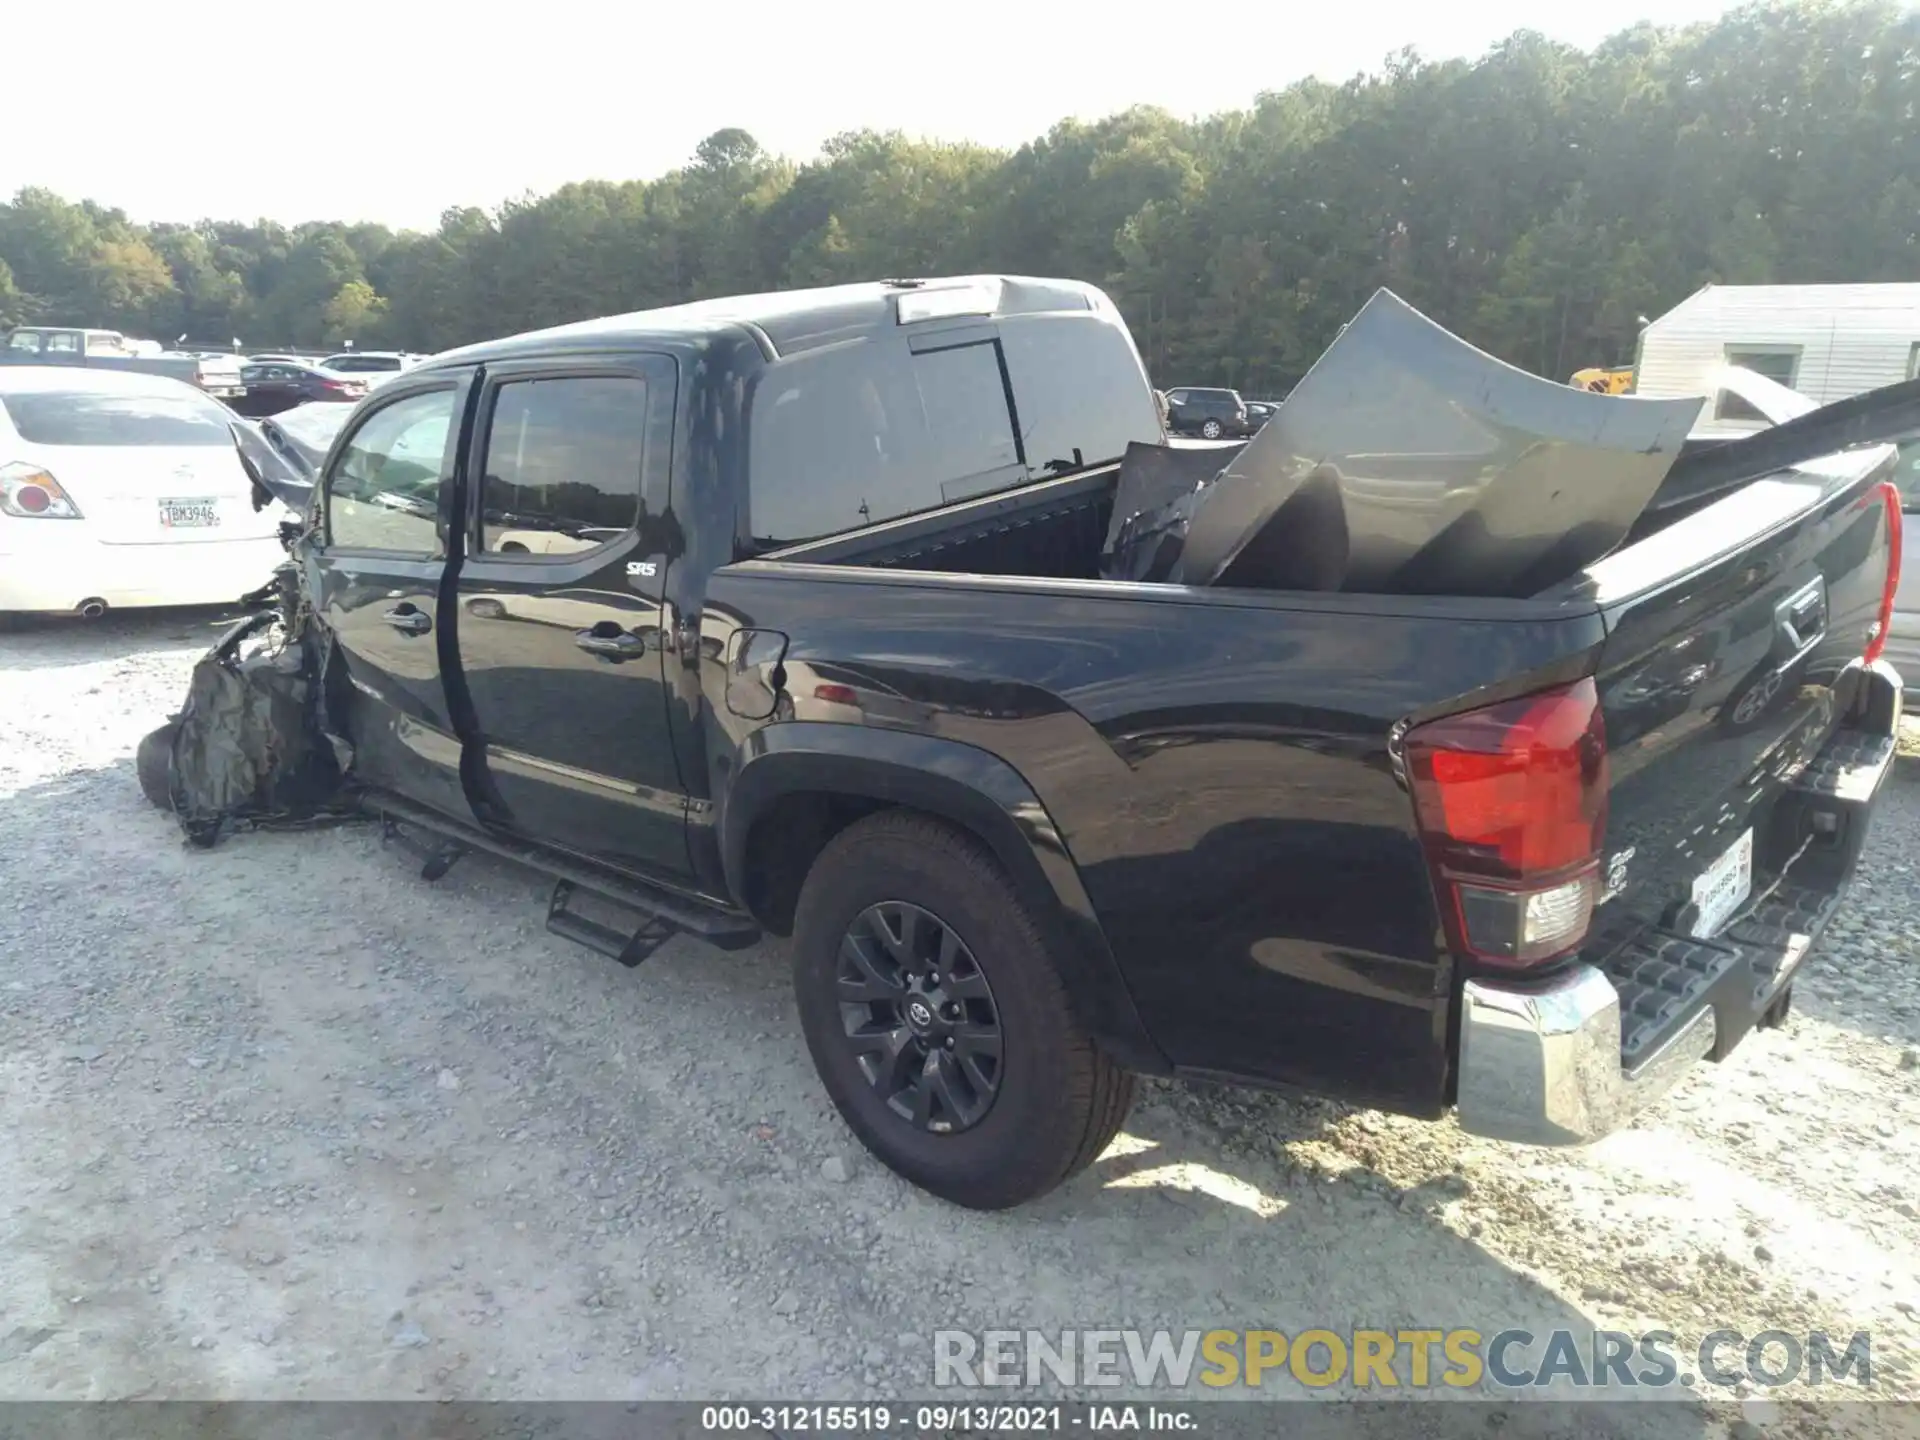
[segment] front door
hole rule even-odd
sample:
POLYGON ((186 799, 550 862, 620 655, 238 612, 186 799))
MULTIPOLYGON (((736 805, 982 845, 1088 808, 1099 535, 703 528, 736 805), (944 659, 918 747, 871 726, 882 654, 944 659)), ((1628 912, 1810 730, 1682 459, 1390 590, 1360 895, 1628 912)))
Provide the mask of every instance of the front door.
POLYGON ((312 556, 316 608, 335 637, 349 681, 341 723, 356 750, 354 770, 365 781, 416 800, 457 819, 474 819, 461 784, 460 748, 443 678, 436 609, 447 558, 447 530, 460 426, 470 372, 448 372, 383 392, 381 403, 358 417, 332 454, 324 479, 324 529, 312 556))
POLYGON ((476 787, 492 820, 518 834, 637 872, 679 881, 691 872, 685 836, 685 795, 669 738, 663 635, 663 595, 670 554, 664 537, 675 386, 675 365, 663 355, 521 363, 489 368, 474 436, 466 543, 451 620, 480 756, 476 787))

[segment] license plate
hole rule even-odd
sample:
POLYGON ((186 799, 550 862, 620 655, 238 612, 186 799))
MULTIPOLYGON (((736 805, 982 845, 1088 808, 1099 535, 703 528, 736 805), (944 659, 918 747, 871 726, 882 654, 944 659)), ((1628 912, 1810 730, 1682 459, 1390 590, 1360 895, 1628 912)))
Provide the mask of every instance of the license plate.
POLYGON ((159 521, 162 528, 211 528, 219 525, 218 502, 213 499, 164 499, 159 502, 159 521))
POLYGON ((1696 938, 1707 938, 1716 933, 1750 896, 1752 883, 1753 833, 1750 829, 1693 881, 1692 898, 1697 914, 1691 933, 1696 938))

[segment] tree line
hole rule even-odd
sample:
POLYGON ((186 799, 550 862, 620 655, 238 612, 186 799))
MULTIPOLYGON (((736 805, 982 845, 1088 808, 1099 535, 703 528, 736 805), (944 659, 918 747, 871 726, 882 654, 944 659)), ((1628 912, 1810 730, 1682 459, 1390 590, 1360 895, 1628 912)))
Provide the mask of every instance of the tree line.
POLYGON ((1371 292, 1382 284, 1503 359, 1560 380, 1580 365, 1629 361, 1641 316, 1656 316, 1704 283, 1920 280, 1920 16, 1889 0, 1804 0, 1744 7, 1707 26, 1627 28, 1586 52, 1520 31, 1475 60, 1427 61, 1408 51, 1341 85, 1310 79, 1261 96, 1252 108, 1187 121, 1151 107, 1061 125, 1013 152, 867 131, 839 136, 805 164, 770 154, 739 128, 711 134, 686 166, 652 181, 583 181, 488 209, 451 208, 431 233, 334 222, 133 222, 121 211, 30 187, 0 206, 0 324, 40 321, 95 325, 202 346, 356 345, 426 351, 540 326, 720 294, 886 277, 984 271, 1072 276, 1104 285, 1123 308, 1159 383, 1229 383, 1255 395, 1289 387, 1371 292))

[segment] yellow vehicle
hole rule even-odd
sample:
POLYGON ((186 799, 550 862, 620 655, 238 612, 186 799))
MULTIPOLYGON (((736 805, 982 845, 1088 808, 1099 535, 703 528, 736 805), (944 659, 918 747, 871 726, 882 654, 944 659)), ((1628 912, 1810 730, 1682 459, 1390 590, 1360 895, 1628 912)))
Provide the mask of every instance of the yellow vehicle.
POLYGON ((1633 366, 1623 367, 1589 367, 1575 372, 1568 383, 1573 387, 1601 393, 1617 395, 1627 393, 1632 387, 1634 375, 1633 366))

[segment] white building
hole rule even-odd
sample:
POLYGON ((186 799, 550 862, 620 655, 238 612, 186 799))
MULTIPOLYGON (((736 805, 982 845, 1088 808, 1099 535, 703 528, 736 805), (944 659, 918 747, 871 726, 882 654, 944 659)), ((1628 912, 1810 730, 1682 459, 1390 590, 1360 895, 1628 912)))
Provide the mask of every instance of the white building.
POLYGON ((1697 433, 1742 432, 1760 428, 1766 423, 1735 396, 1717 393, 1716 372, 1725 365, 1737 365, 1766 375, 1821 405, 1920 375, 1920 283, 1819 285, 1706 286, 1649 325, 1642 334, 1636 362, 1635 393, 1651 397, 1716 396, 1704 407, 1697 433))

